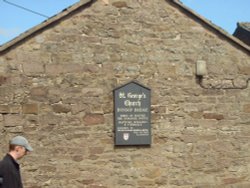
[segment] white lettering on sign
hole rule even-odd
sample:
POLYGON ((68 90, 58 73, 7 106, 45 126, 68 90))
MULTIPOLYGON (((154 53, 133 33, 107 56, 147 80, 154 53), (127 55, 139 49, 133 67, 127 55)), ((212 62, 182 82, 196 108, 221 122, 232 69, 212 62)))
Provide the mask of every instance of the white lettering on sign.
POLYGON ((148 112, 148 108, 134 108, 134 112, 148 112))
POLYGON ((142 93, 141 94, 135 93, 133 93, 129 92, 128 94, 127 92, 127 97, 131 99, 139 99, 137 100, 145 99, 146 98, 146 94, 142 93))
POLYGON ((128 107, 134 107, 135 106, 140 107, 141 105, 141 101, 135 101, 125 100, 124 103, 125 106, 128 107))
POLYGON ((125 92, 119 92, 119 98, 123 99, 127 98, 132 99, 136 99, 141 100, 142 99, 146 99, 147 97, 145 93, 139 93, 141 94, 136 93, 132 93, 132 92, 127 93, 127 96, 125 92))
POLYGON ((119 98, 126 98, 126 96, 124 92, 119 92, 119 98))
POLYGON ((117 108, 117 112, 132 112, 133 110, 133 108, 117 108))

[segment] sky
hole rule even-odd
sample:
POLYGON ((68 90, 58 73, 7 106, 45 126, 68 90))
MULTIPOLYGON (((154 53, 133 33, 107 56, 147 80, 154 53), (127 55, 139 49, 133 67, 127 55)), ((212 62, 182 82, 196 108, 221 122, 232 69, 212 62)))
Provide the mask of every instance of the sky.
POLYGON ((250 0, 180 0, 182 3, 204 17, 211 21, 216 25, 220 27, 226 31, 230 34, 233 34, 237 26, 237 22, 250 22, 250 0))
MULTIPOLYGON (((64 9, 80 0, 12 0, 0 0, 0 46, 16 37, 22 33, 26 31, 39 24, 50 17, 60 12, 64 9)), ((232 35, 237 26, 237 22, 250 22, 250 0, 179 0, 185 5, 204 17, 211 21, 216 25, 220 27, 232 35)))
POLYGON ((7 42, 24 32, 41 23, 50 17, 60 12, 64 9, 70 6, 79 1, 80 0, 0 0, 0 46, 7 42), (26 10, 28 9, 33 11, 37 13, 34 13, 26 10), (19 8, 23 6, 25 8, 19 8))

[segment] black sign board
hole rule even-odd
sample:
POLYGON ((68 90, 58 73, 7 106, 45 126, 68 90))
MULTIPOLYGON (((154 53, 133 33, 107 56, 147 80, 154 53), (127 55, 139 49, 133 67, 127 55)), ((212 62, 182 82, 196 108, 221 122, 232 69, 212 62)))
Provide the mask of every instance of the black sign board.
POLYGON ((150 89, 149 89, 134 81, 133 81, 114 90, 114 109, 115 115, 114 113, 115 123, 115 145, 151 145, 151 110, 150 112, 151 100, 150 89))

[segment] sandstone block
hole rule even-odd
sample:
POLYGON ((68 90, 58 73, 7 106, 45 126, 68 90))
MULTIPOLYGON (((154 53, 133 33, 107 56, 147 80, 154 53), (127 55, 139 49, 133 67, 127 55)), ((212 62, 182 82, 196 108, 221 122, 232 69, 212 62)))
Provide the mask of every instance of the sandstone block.
POLYGON ((138 186, 141 187, 149 187, 147 186, 151 187, 149 186, 154 186, 154 184, 155 184, 153 180, 149 180, 145 179, 143 180, 139 180, 138 182, 138 186))
POLYGON ((21 105, 17 104, 19 105, 14 104, 10 104, 12 105, 9 105, 11 115, 12 114, 20 114, 22 109, 21 105))
POLYGON ((52 104, 53 111, 57 113, 66 113, 70 112, 71 109, 69 105, 61 104, 54 104, 53 106, 52 104))
POLYGON ((210 113, 204 113, 203 116, 205 119, 213 119, 220 120, 224 119, 224 116, 222 114, 210 113))
POLYGON ((0 112, 1 114, 5 114, 10 112, 10 108, 9 105, 0 105, 0 112))
POLYGON ((234 184, 240 182, 241 182, 246 178, 244 177, 229 177, 231 178, 227 178, 223 179, 224 184, 234 184))
POLYGON ((25 104, 22 106, 22 110, 24 114, 38 114, 38 108, 39 110, 38 105, 39 104, 25 104))
POLYGON ((149 171, 145 174, 145 178, 146 177, 150 179, 153 179, 161 177, 161 175, 162 173, 160 168, 155 168, 148 170, 149 171))
POLYGON ((11 127, 7 127, 7 130, 8 132, 18 134, 16 133, 20 134, 18 133, 23 133, 23 126, 15 126, 11 127))
POLYGON ((103 94, 103 89, 99 88, 83 88, 82 90, 82 94, 85 96, 91 97, 89 96, 93 97, 96 97, 104 95, 103 94))
POLYGON ((21 125, 24 123, 24 120, 22 116, 20 115, 14 115, 16 114, 12 115, 13 114, 9 115, 5 115, 4 118, 4 123, 5 127, 13 127, 21 125))
POLYGON ((34 75, 44 73, 44 65, 41 63, 32 63, 28 62, 30 63, 23 63, 23 70, 26 75, 34 75))
POLYGON ((248 113, 250 113, 250 104, 245 104, 243 107, 243 112, 248 113))
POLYGON ((31 88, 30 94, 31 98, 39 101, 43 101, 45 97, 46 99, 48 92, 46 87, 34 87, 36 88, 31 88))
POLYGON ((7 77, 5 76, 0 76, 0 86, 6 83, 7 81, 7 77))
POLYGON ((102 147, 90 147, 89 150, 90 155, 102 154, 104 152, 104 148, 102 147))
POLYGON ((239 73, 242 74, 246 75, 250 75, 250 67, 249 66, 247 67, 248 66, 244 66, 239 68, 239 73))
POLYGON ((202 117, 202 112, 198 112, 192 111, 194 112, 190 112, 189 115, 190 116, 195 119, 201 119, 202 117))
POLYGON ((81 68, 80 64, 50 64, 45 66, 46 73, 49 75, 53 75, 55 76, 60 74, 71 73, 78 73, 82 71, 82 66, 81 68))
POLYGON ((88 114, 84 116, 83 120, 85 125, 90 125, 103 124, 105 121, 104 116, 101 114, 88 114))
POLYGON ((120 8, 127 7, 127 3, 124 1, 118 1, 111 4, 117 8, 120 8))

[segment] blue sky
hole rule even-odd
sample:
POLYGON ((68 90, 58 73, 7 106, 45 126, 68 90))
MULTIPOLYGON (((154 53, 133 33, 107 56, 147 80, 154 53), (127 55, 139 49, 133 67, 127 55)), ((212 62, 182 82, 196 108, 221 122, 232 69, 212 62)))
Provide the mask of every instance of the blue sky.
MULTIPOLYGON (((11 4, 7 3, 3 0, 0 0, 0 45, 1 45, 10 40, 29 29, 39 24, 48 18, 47 17, 41 16, 30 12, 11 4)), ((6 1, 26 8, 39 13, 46 16, 50 17, 56 14, 71 5, 79 1, 80 0, 8 0, 6 1)))
MULTIPOLYGON (((16 0, 0 0, 0 45, 4 44, 25 31, 42 22, 48 18, 46 17, 35 14, 18 7, 17 6, 21 6, 44 15, 50 17, 56 14, 61 11, 65 8, 79 1, 79 0, 16 0), (16 6, 8 3, 16 4, 16 6)), ((206 18, 222 28, 231 34, 232 34, 236 27, 237 22, 250 22, 250 0, 180 0, 184 4, 206 18)))
POLYGON ((233 34, 233 33, 237 26, 237 22, 250 22, 250 0, 179 0, 185 5, 193 10, 194 10, 199 14, 211 21, 216 25, 227 31, 228 33, 233 34))

